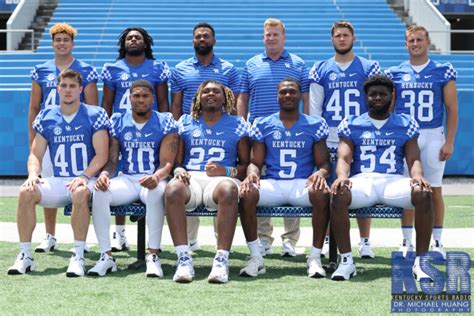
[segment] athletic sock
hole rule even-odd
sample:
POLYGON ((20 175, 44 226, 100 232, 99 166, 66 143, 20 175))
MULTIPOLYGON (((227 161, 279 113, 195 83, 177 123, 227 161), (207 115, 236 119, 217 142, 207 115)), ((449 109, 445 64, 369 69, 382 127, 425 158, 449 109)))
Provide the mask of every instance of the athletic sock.
POLYGON ((260 247, 260 242, 258 238, 255 241, 247 242, 248 247, 250 252, 250 256, 253 257, 257 256, 261 256, 260 247))

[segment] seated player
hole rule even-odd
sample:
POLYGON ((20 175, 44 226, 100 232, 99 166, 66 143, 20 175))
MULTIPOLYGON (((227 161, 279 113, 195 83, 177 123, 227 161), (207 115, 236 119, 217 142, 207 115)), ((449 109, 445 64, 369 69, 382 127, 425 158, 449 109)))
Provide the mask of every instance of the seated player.
POLYGON ((253 123, 250 134, 252 139, 251 162, 247 171, 247 176, 241 185, 240 218, 250 252, 250 256, 246 266, 240 271, 240 275, 254 277, 265 272, 264 261, 259 249, 259 241, 257 235, 256 206, 279 206, 287 204, 294 206, 307 207, 313 207, 312 223, 313 227, 313 246, 307 261, 308 271, 308 277, 325 277, 326 273, 321 264, 321 251, 329 218, 329 203, 330 191, 325 179, 330 173, 329 154, 325 140, 328 136, 328 127, 324 119, 318 116, 312 117, 299 112, 299 104, 301 97, 301 89, 298 81, 291 78, 285 78, 278 84, 278 92, 279 112, 264 118, 257 118, 253 123), (262 165, 266 165, 266 174, 261 178, 262 165), (316 166, 318 170, 314 172, 316 166))
POLYGON ((141 79, 133 82, 130 88, 131 109, 121 113, 116 113, 111 117, 109 160, 98 178, 96 183, 92 209, 94 226, 100 246, 101 256, 96 265, 88 271, 89 275, 103 276, 109 271, 116 271, 115 259, 111 255, 112 250, 109 234, 111 218, 110 206, 129 204, 138 200, 142 201, 146 206, 147 211, 146 220, 148 228, 149 242, 149 253, 146 257, 146 277, 162 277, 163 273, 159 257, 164 217, 163 195, 168 177, 173 167, 177 145, 177 126, 170 112, 162 113, 152 110, 154 97, 152 84, 146 80, 141 79), (123 158, 122 169, 117 177, 110 179, 110 175, 114 175, 120 153, 123 158))
POLYGON ((185 114, 178 121, 180 139, 177 160, 178 167, 174 169, 174 177, 167 186, 165 193, 165 203, 167 220, 178 258, 177 268, 173 278, 175 282, 191 282, 194 274, 187 237, 186 211, 191 211, 200 206, 204 206, 211 210, 217 210, 217 250, 208 279, 209 283, 227 283, 229 276, 229 254, 237 222, 240 179, 244 177, 249 160, 249 152, 248 125, 242 117, 231 115, 235 101, 232 91, 215 80, 206 80, 200 86, 192 103, 191 115, 185 114))
POLYGON ((58 77, 58 91, 60 98, 60 105, 42 110, 38 115, 33 124, 36 134, 32 143, 30 155, 28 159, 28 178, 22 186, 20 190, 17 212, 17 223, 20 240, 20 252, 13 266, 8 270, 8 274, 22 274, 35 270, 36 266, 32 256, 31 240, 36 223, 35 206, 39 204, 44 207, 54 208, 63 207, 72 202, 71 224, 74 235, 74 252, 65 276, 75 277, 84 275, 84 252, 85 242, 89 225, 89 202, 96 175, 107 161, 108 153, 108 136, 109 120, 105 111, 97 106, 90 106, 79 101, 82 90, 82 77, 79 72, 72 70, 65 70, 58 77), (53 177, 39 178, 41 171, 41 162, 47 148, 49 148, 53 167, 53 177))
POLYGON ((340 139, 338 148, 337 177, 332 186, 331 212, 330 223, 340 252, 341 258, 338 268, 332 275, 332 279, 339 281, 347 280, 356 275, 356 270, 351 253, 350 228, 348 210, 371 206, 379 203, 404 208, 415 207, 416 247, 416 257, 413 272, 417 280, 428 277, 419 267, 419 257, 428 250, 433 222, 433 214, 430 184, 424 179, 420 159, 420 152, 417 142, 419 131, 418 125, 414 119, 407 115, 389 113, 394 89, 393 81, 384 76, 378 75, 367 80, 364 84, 368 112, 358 117, 350 116, 344 119, 337 129, 340 139), (409 169, 410 178, 403 176, 405 158, 409 169))

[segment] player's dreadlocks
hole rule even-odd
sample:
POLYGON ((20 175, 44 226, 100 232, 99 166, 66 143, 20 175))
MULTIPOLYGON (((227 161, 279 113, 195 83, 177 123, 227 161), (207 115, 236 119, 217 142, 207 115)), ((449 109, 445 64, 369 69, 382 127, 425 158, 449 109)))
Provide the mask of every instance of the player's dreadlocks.
POLYGON ((146 30, 140 27, 132 27, 126 29, 120 34, 119 39, 117 44, 119 47, 119 57, 116 59, 121 59, 125 58, 126 53, 125 48, 125 44, 126 38, 129 32, 133 31, 137 31, 143 36, 145 45, 145 57, 148 59, 155 59, 153 56, 153 52, 152 47, 154 42, 152 37, 150 36, 146 30))
POLYGON ((223 92, 225 97, 223 107, 223 112, 231 114, 234 109, 235 102, 235 98, 233 93, 231 89, 227 87, 218 81, 214 80, 205 80, 199 87, 193 99, 191 106, 191 114, 196 121, 201 113, 201 97, 202 91, 207 84, 212 83, 216 84, 220 86, 223 92))

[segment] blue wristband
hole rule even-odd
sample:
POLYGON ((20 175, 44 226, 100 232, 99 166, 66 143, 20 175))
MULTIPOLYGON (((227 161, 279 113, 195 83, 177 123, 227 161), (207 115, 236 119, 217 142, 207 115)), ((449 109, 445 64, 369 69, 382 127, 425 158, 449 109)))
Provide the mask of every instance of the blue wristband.
POLYGON ((229 177, 230 175, 230 167, 225 167, 226 172, 226 176, 229 177))
POLYGON ((91 177, 90 177, 84 173, 83 172, 80 176, 79 174, 79 177, 83 177, 89 181, 91 180, 91 177))

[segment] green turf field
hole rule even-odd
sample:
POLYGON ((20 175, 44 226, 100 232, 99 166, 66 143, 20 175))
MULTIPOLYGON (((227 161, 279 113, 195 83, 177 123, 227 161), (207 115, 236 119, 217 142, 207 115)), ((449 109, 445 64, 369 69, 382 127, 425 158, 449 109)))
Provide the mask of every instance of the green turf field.
MULTIPOLYGON (((23 276, 9 276, 5 273, 17 253, 17 244, 2 242, 0 246, 1 259, 0 264, 0 314, 117 314, 178 314, 185 315, 192 314, 221 315, 233 314, 274 315, 356 314, 377 315, 390 314, 391 280, 390 249, 378 248, 376 260, 356 260, 358 276, 348 282, 335 282, 328 279, 311 279, 306 276, 305 257, 301 255, 294 258, 283 258, 278 254, 271 255, 266 259, 267 273, 255 279, 238 277, 238 271, 244 264, 247 251, 246 247, 237 247, 231 258, 230 282, 224 285, 207 284, 207 279, 213 255, 213 247, 204 247, 193 256, 196 273, 195 281, 189 284, 177 284, 172 281, 175 266, 175 255, 165 251, 162 256, 162 264, 165 275, 164 279, 146 279, 143 271, 133 272, 125 270, 127 264, 133 262, 134 252, 116 255, 120 272, 101 278, 86 277, 73 279, 65 278, 69 253, 62 250, 51 254, 35 254, 38 269, 35 273, 23 276)), ((93 252, 87 255, 86 267, 91 268, 99 253, 93 252)), ((474 256, 474 250, 468 249, 470 256, 474 256)))
MULTIPOLYGON (((474 208, 474 196, 449 196, 445 198, 446 211, 445 222, 445 228, 470 228, 474 227, 474 212, 472 211, 474 208)), ((0 198, 0 222, 16 222, 15 209, 16 211, 17 198, 4 198, 0 198)), ((388 219, 376 219, 378 220, 373 220, 372 227, 377 228, 394 228, 399 227, 400 223, 398 220, 388 219)), ((201 225, 212 225, 212 218, 201 217, 201 225)), ((58 217, 58 223, 69 223, 70 219, 69 218, 59 214, 58 217)), ((40 207, 38 207, 37 218, 38 222, 43 222, 43 213, 40 207)), ((275 226, 283 226, 283 220, 280 218, 274 218, 273 221, 275 226)), ((310 219, 302 219, 302 226, 310 227, 311 223, 310 219)))

